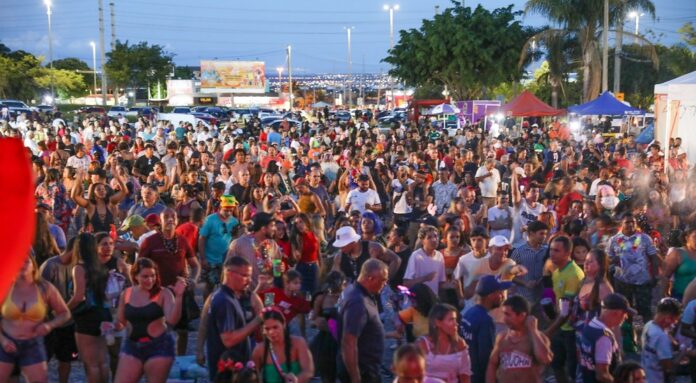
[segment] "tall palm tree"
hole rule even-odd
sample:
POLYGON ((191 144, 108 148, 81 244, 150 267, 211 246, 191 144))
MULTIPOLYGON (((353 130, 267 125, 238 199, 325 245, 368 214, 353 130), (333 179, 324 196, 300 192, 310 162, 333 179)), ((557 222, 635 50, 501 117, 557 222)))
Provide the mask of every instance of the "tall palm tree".
MULTIPOLYGON (((525 13, 537 13, 548 18, 550 22, 556 26, 555 32, 549 32, 545 34, 570 35, 576 38, 580 47, 581 62, 583 78, 583 100, 588 101, 595 98, 599 93, 601 82, 601 65, 600 44, 597 33, 602 29, 604 0, 528 0, 525 7, 525 13)), ((644 10, 654 18, 655 12, 654 3, 650 0, 610 0, 610 7, 611 19, 615 24, 620 17, 618 10, 627 8, 644 10)), ((643 41, 649 43, 646 39, 639 38, 643 41)))

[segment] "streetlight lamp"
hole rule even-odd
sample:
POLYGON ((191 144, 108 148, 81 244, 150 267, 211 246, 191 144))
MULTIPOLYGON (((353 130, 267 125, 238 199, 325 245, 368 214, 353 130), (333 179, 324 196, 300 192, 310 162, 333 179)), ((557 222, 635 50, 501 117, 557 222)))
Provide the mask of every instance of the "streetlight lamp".
POLYGON ((276 69, 278 73, 278 88, 279 86, 278 92, 279 96, 282 92, 282 73, 284 68, 282 67, 277 67, 276 69))
MULTIPOLYGON (((394 49, 394 12, 399 10, 399 5, 397 4, 391 5, 385 4, 383 7, 384 10, 389 12, 390 20, 390 49, 394 49)), ((390 79, 391 90, 392 100, 393 105, 395 106, 395 102, 394 85, 393 81, 390 79)))
POLYGON ((52 0, 43 0, 47 10, 48 26, 48 33, 49 55, 49 63, 51 71, 51 97, 54 98, 54 86, 53 63, 53 54, 52 31, 52 25, 51 21, 52 11, 52 0))
POLYGON ((93 81, 94 95, 96 95, 97 91, 97 77, 96 56, 96 44, 93 40, 90 43, 92 49, 93 67, 93 81))
POLYGON ((631 11, 629 14, 629 18, 635 18, 635 32, 634 41, 637 45, 638 43, 639 27, 639 23, 640 17, 644 16, 644 13, 639 13, 636 11, 631 11))

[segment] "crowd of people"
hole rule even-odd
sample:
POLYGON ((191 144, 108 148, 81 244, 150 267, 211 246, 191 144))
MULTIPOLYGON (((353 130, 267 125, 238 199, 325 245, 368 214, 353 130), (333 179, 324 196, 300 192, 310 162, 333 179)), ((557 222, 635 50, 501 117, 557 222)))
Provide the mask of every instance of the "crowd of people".
POLYGON ((259 119, 220 122, 218 126, 137 119, 88 116, 67 122, 58 115, 18 115, 0 121, 0 135, 23 139, 36 176, 36 233, 31 252, 0 309, 0 382, 11 381, 21 375, 29 382, 47 382, 49 361, 54 358, 60 383, 73 381, 72 361, 81 361, 87 382, 166 382, 179 355, 193 354, 213 382, 381 382, 391 378, 400 383, 441 382, 668 382, 694 379, 696 326, 696 170, 689 164, 678 137, 671 140, 666 154, 659 143, 638 146, 632 136, 607 136, 589 131, 572 134, 560 120, 510 121, 491 130, 484 122, 470 123, 451 136, 425 120, 381 127, 358 111, 349 122, 334 120, 327 107, 296 125, 285 119, 276 127, 261 126, 259 119), (197 331, 195 344, 189 344, 189 333, 197 331), (393 363, 384 361, 393 349, 393 363))

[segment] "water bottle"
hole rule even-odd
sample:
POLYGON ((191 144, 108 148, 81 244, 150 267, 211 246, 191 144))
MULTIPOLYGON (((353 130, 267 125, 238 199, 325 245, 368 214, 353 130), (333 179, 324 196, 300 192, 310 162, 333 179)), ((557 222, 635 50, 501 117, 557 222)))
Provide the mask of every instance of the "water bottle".
POLYGON ((112 328, 105 331, 105 338, 107 346, 111 346, 115 345, 115 337, 113 328, 112 328))

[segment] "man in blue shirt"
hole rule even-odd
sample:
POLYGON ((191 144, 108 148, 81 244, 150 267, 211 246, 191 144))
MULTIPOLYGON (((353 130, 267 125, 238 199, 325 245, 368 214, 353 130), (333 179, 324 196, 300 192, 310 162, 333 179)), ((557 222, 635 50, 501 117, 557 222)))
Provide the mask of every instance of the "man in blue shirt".
MULTIPOLYGON (((269 145, 276 144, 280 146, 282 142, 282 135, 278 132, 278 128, 276 127, 272 127, 270 132, 268 133, 267 137, 267 141, 269 145)), ((284 121, 288 121, 285 118, 284 121)))
POLYGON ((205 319, 207 324, 206 343, 210 380, 215 381, 218 362, 223 353, 228 352, 231 359, 238 362, 245 363, 250 360, 252 348, 251 337, 263 322, 261 315, 262 303, 257 294, 249 290, 252 273, 252 267, 247 259, 240 257, 230 257, 224 262, 223 285, 210 298, 209 305, 205 319))
POLYGON ((219 278, 221 270, 221 266, 225 258, 229 245, 232 240, 232 236, 233 230, 239 225, 239 221, 231 215, 237 205, 237 201, 235 197, 230 195, 225 195, 220 197, 220 210, 216 213, 209 215, 205 220, 199 232, 198 247, 200 263, 203 271, 202 278, 206 284, 206 288, 204 292, 204 296, 208 296, 213 290, 219 282, 219 278))
POLYGON ((512 282, 501 282, 494 276, 490 275, 486 275, 479 280, 475 291, 478 296, 478 304, 467 311, 461 320, 460 327, 460 335, 468 342, 472 369, 473 374, 471 378, 471 383, 484 383, 489 359, 493 349, 496 334, 494 320, 489 314, 490 310, 500 307, 503 301, 504 297, 503 291, 508 289, 512 286, 512 282))

